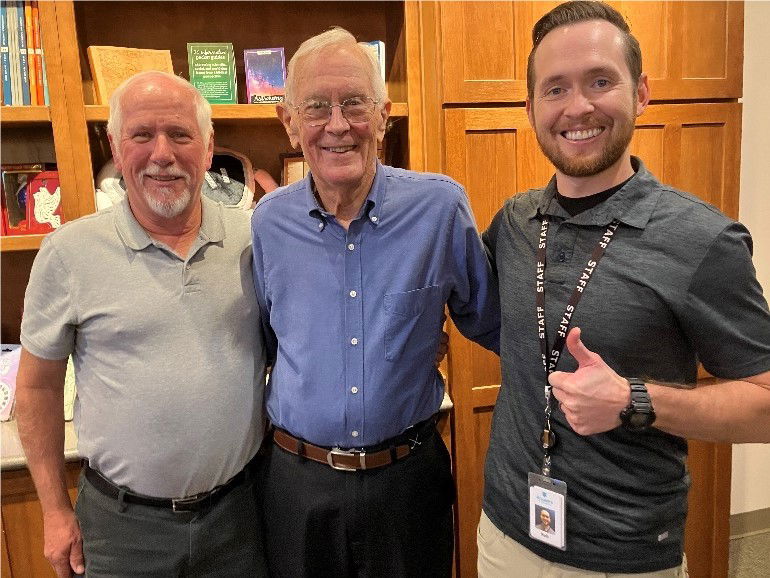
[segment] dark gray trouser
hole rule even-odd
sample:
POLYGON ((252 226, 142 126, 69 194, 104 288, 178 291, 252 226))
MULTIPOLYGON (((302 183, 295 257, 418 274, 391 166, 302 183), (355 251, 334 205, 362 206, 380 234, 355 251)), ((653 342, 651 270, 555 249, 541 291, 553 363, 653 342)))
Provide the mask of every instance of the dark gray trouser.
POLYGON ((267 577, 262 540, 262 525, 255 498, 255 474, 249 474, 246 480, 218 501, 213 508, 195 513, 176 513, 166 509, 124 503, 125 510, 121 512, 117 499, 107 497, 94 488, 81 473, 78 497, 75 510, 81 527, 87 578, 169 577, 267 577))

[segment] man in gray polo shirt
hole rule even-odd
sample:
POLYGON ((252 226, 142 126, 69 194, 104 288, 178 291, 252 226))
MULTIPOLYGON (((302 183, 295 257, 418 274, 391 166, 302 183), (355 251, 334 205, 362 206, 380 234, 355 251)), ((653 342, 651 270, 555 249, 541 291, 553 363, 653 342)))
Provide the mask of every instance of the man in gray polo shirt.
POLYGON ((44 240, 33 266, 27 290, 21 336, 23 348, 17 387, 19 430, 44 513, 45 554, 60 577, 86 570, 89 576, 265 576, 259 523, 254 498, 253 460, 262 440, 264 357, 258 310, 252 280, 249 220, 247 213, 214 203, 201 195, 201 185, 214 153, 210 106, 186 80, 154 71, 131 77, 112 96, 108 133, 116 165, 126 179, 127 197, 116 206, 67 224, 44 240), (62 397, 66 359, 73 354, 78 390, 75 413, 80 453, 88 462, 81 477, 76 513, 71 508, 64 481, 62 397))
POLYGON ((478 538, 480 576, 581 576, 642 574, 647 578, 684 576, 683 539, 689 482, 686 438, 737 442, 770 441, 770 315, 751 262, 751 240, 747 229, 695 197, 662 184, 628 151, 636 119, 651 98, 638 44, 619 12, 600 2, 570 2, 553 9, 534 26, 534 47, 528 63, 528 113, 541 147, 556 168, 556 175, 544 189, 530 190, 508 200, 484 236, 498 272, 502 312, 501 353, 503 382, 494 412, 485 476, 485 492, 478 538), (697 361, 725 382, 695 388, 697 361), (541 532, 536 512, 546 507, 554 513, 554 532, 541 532))

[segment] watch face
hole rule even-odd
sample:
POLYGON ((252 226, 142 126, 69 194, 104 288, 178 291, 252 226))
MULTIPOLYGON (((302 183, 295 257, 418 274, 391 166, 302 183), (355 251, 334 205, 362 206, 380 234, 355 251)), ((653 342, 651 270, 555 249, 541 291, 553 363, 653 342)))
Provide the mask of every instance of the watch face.
POLYGON ((629 421, 629 425, 634 428, 643 427, 648 424, 650 415, 646 413, 631 413, 629 421))

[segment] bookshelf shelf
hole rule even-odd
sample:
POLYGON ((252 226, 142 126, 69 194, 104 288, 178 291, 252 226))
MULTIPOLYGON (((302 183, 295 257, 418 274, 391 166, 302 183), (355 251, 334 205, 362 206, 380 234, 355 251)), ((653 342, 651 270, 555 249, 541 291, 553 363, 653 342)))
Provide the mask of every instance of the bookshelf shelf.
POLYGON ((42 240, 46 235, 41 234, 36 234, 32 235, 4 236, 0 237, 0 251, 4 252, 11 251, 25 251, 36 250, 40 247, 42 240))
MULTIPOLYGON (((212 108, 213 120, 236 120, 251 121, 260 120, 277 121, 274 105, 264 104, 234 104, 228 105, 222 104, 218 105, 214 104, 212 108)), ((85 105, 85 112, 86 122, 107 122, 109 114, 109 107, 105 105, 85 105)), ((408 116, 408 104, 403 102, 394 102, 391 111, 391 117, 402 118, 408 116)))
POLYGON ((3 106, 0 110, 0 116, 3 124, 18 124, 41 123, 47 123, 51 121, 49 106, 3 106))

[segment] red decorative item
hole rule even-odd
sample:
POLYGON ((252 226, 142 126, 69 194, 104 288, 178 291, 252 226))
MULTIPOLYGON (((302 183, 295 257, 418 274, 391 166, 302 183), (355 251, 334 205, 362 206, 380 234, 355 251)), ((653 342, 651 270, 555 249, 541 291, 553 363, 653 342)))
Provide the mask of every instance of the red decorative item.
POLYGON ((61 205, 61 191, 59 181, 58 171, 42 171, 35 176, 28 185, 27 200, 26 205, 28 234, 44 234, 59 228, 64 221, 61 205))

